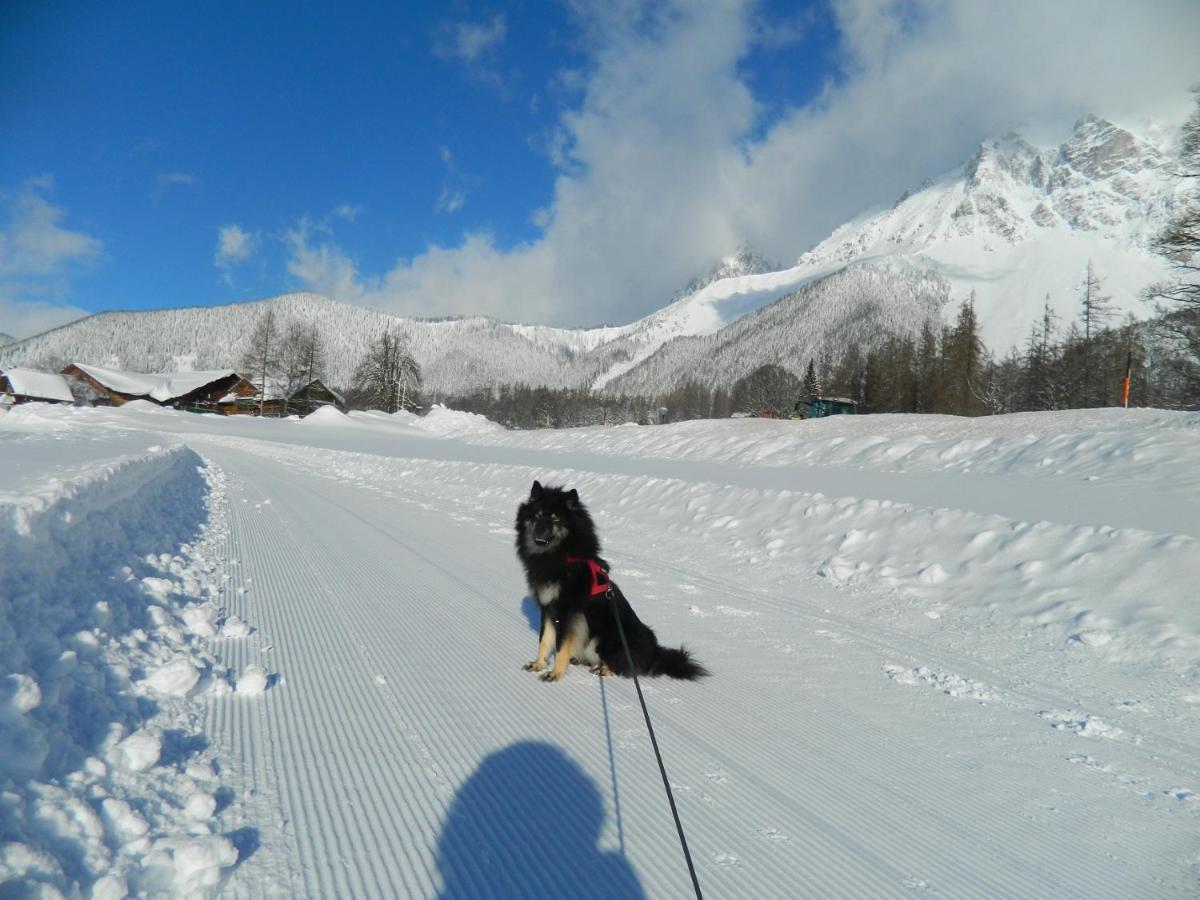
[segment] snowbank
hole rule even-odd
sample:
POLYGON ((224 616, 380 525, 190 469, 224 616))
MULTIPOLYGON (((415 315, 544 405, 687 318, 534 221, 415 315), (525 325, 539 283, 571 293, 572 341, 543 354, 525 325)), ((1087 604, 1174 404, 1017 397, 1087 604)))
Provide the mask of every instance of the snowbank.
POLYGON ((348 417, 333 406, 324 406, 315 410, 311 413, 301 419, 305 424, 316 425, 343 425, 348 423, 348 417))
POLYGON ((596 427, 530 432, 508 432, 498 427, 459 432, 459 436, 471 441, 561 451, 578 451, 584 442, 589 453, 623 457, 732 463, 761 466, 833 466, 891 472, 963 472, 1030 475, 1140 483, 1177 494, 1180 490, 1200 500, 1200 473, 1192 463, 1200 446, 1200 413, 1111 408, 973 418, 933 415, 838 416, 802 421, 758 419, 702 420, 659 426, 606 428, 596 427))
MULTIPOLYGON (((155 445, 137 454, 122 453, 130 437, 101 431, 82 444, 91 459, 80 454, 73 469, 26 484, 24 491, 0 494, 0 836, 0 885, 19 883, 48 895, 122 896, 152 893, 192 895, 214 888, 238 856, 229 840, 215 832, 210 808, 191 797, 211 794, 220 785, 211 754, 196 737, 191 697, 214 688, 228 677, 206 649, 202 632, 217 617, 222 518, 216 504, 220 478, 189 448, 155 445)), ((36 449, 7 417, 0 432, 0 455, 33 473, 36 449)), ((27 414, 18 416, 29 429, 51 433, 54 426, 27 414)))
POLYGON ((452 437, 459 438, 500 433, 504 431, 503 427, 481 415, 449 409, 440 405, 434 405, 424 417, 417 419, 418 426, 430 434, 447 438, 452 437))

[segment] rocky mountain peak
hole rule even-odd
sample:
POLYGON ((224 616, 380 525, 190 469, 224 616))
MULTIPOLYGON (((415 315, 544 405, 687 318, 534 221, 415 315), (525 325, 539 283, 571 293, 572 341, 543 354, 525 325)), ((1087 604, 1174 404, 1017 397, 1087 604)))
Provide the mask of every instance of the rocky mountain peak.
POLYGON ((1107 179, 1120 172, 1135 174, 1146 168, 1158 168, 1162 163, 1160 156, 1152 146, 1140 140, 1131 133, 1098 116, 1090 115, 1076 122, 1072 136, 1060 149, 1060 158, 1076 171, 1093 179, 1107 179))
POLYGON ((708 272, 691 280, 688 285, 675 294, 676 298, 688 296, 719 280, 748 275, 761 274, 779 270, 782 266, 767 259, 755 249, 747 244, 742 244, 731 254, 717 261, 708 272))

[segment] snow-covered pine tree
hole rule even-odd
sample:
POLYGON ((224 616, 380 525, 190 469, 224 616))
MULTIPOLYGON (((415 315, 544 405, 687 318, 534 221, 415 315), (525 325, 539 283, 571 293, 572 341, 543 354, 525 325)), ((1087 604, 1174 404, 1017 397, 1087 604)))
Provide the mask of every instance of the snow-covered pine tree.
POLYGON ((803 380, 803 387, 802 400, 806 402, 819 398, 821 395, 821 387, 817 374, 813 358, 809 357, 803 380))

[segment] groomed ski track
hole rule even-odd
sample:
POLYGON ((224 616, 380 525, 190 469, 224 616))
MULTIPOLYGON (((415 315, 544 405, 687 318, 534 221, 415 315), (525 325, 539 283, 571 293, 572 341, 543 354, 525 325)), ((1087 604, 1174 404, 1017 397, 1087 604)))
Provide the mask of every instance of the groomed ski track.
MULTIPOLYGON (((576 666, 561 684, 547 685, 520 667, 536 649, 536 620, 511 545, 514 508, 533 477, 589 482, 589 473, 462 461, 391 459, 393 478, 379 478, 370 457, 342 452, 305 462, 304 451, 258 441, 194 435, 187 443, 225 474, 229 519, 227 608, 257 629, 250 639, 216 641, 215 653, 232 667, 261 662, 273 678, 260 698, 209 698, 207 726, 244 815, 243 858, 222 890, 227 896, 416 897, 684 897, 691 888, 631 681, 595 678, 576 666)), ((606 508, 602 496, 591 501, 616 578, 664 642, 691 646, 715 676, 696 685, 654 680, 644 689, 706 897, 1141 897, 1186 895, 1195 848, 1191 806, 1152 803, 1130 784, 1166 792, 1176 777, 1196 778, 1196 748, 1163 724, 1137 720, 1138 742, 1105 742, 1106 764, 1080 764, 1078 735, 1048 726, 1046 712, 1081 705, 1056 685, 989 666, 988 656, 916 639, 887 621, 841 613, 844 593, 800 571, 788 590, 767 592, 732 577, 728 563, 706 572, 706 553, 630 508, 606 508), (949 671, 988 691, 903 690, 885 673, 892 664, 949 671)))

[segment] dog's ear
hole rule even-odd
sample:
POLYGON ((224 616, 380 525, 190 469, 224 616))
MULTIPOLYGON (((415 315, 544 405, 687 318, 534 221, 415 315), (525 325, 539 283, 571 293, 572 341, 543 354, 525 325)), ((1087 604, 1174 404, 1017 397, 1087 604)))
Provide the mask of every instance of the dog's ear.
POLYGON ((566 494, 565 504, 568 510, 575 510, 579 505, 579 498, 576 489, 572 489, 566 494))
POLYGON ((533 483, 530 495, 530 500, 535 500, 539 499, 542 493, 543 489, 539 481, 535 480, 533 483))

